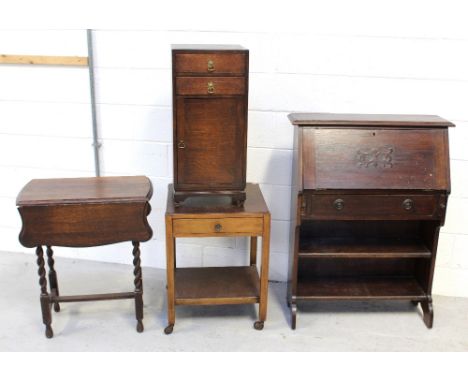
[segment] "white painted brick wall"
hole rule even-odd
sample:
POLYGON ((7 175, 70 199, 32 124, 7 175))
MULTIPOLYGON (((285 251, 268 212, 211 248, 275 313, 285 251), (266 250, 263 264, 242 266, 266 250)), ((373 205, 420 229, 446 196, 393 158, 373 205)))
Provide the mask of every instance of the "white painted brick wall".
MULTIPOLYGON (((102 168, 104 175, 144 174, 150 177, 154 185, 153 210, 149 218, 155 236, 150 242, 142 244, 142 261, 145 266, 165 267, 164 216, 168 186, 172 177, 172 116, 170 43, 240 43, 250 49, 250 82, 247 180, 259 183, 272 214, 270 279, 285 280, 287 276, 292 145, 292 128, 286 116, 293 111, 381 113, 421 113, 438 114, 455 122, 458 127, 450 130, 452 190, 446 222, 440 237, 433 293, 468 296, 468 110, 468 30, 463 12, 449 1, 442 6, 416 2, 365 3, 365 12, 358 12, 360 2, 341 2, 338 9, 334 1, 317 3, 307 12, 273 7, 260 21, 258 15, 264 11, 263 5, 249 4, 250 13, 233 10, 232 18, 213 18, 209 27, 191 12, 191 4, 180 18, 170 17, 176 5, 164 5, 156 14, 140 9, 135 23, 127 31, 112 27, 99 29, 94 34, 99 133, 102 144, 102 168), (421 18, 421 6, 426 12, 421 18)), ((16 193, 31 178, 91 176, 94 168, 91 139, 88 72, 86 68, 42 67, 0 65, 0 224, 1 250, 33 253, 18 244, 20 222, 15 206, 16 193)), ((13 28, 0 31, 0 54, 25 54, 87 55, 85 31, 64 29, 30 31, 13 28)), ((246 238, 188 238, 178 241, 178 265, 185 266, 241 265, 247 261, 249 244, 246 238)), ((131 247, 125 243, 93 249, 59 249, 56 255, 130 264, 131 247)), ((206 8, 207 18, 215 11, 206 8)))

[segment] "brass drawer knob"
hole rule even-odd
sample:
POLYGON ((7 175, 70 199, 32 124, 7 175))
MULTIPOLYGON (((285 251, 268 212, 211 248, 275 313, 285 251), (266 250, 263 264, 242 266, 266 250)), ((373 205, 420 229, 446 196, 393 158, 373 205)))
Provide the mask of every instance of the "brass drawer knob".
POLYGON ((178 147, 179 149, 183 149, 187 146, 186 145, 184 141, 185 140, 182 140, 178 142, 178 147))
POLYGON ((407 211, 411 211, 413 209, 414 205, 414 203, 412 199, 405 199, 402 204, 403 208, 407 211))
POLYGON ((333 204, 336 210, 340 211, 343 210, 344 206, 344 200, 342 199, 336 199, 333 204))
POLYGON ((218 223, 217 223, 214 228, 215 230, 215 232, 220 232, 222 228, 222 225, 218 223))
POLYGON ((214 83, 211 80, 209 83, 208 81, 207 87, 207 91, 209 94, 213 94, 215 91, 214 83))
POLYGON ((209 59, 211 60, 208 60, 207 64, 207 68, 208 72, 214 72, 215 70, 214 64, 213 60, 209 59))

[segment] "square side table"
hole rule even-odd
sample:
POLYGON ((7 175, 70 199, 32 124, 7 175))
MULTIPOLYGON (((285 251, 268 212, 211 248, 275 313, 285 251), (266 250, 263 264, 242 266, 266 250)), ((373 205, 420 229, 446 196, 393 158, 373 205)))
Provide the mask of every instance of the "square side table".
POLYGON ((267 311, 270 226, 271 217, 258 185, 254 184, 247 184, 245 202, 243 206, 221 205, 216 203, 212 197, 188 199, 183 205, 175 207, 171 191, 173 185, 169 185, 166 216, 167 295, 168 301, 168 325, 164 331, 167 335, 172 333, 175 322, 175 305, 201 305, 244 304, 259 303, 259 320, 255 322, 254 327, 258 330, 263 329, 267 311), (227 236, 245 236, 250 237, 250 260, 248 266, 228 267, 182 268, 176 268, 176 238, 185 237, 224 237, 227 236), (257 236, 262 236, 262 252, 260 276, 257 270, 257 236))

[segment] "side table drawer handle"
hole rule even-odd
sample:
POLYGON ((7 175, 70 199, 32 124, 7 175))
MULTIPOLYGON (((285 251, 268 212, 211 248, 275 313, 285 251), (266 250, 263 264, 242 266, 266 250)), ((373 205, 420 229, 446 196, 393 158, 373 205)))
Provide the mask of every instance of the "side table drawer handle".
POLYGON ((217 223, 214 228, 215 230, 215 232, 220 232, 222 228, 222 225, 218 223, 217 223))

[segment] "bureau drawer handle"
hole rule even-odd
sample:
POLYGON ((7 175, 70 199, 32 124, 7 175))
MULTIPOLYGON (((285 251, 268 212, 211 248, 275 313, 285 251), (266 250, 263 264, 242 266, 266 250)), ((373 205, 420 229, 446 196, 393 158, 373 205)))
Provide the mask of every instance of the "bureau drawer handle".
POLYGON ((185 140, 182 140, 178 142, 178 147, 179 149, 183 149, 187 146, 186 145, 184 141, 185 140))
POLYGON ((208 72, 214 72, 215 70, 214 64, 213 60, 209 59, 211 60, 208 60, 207 64, 207 68, 208 72))
POLYGON ((222 226, 222 225, 218 223, 214 226, 215 232, 221 232, 222 226))
POLYGON ((342 199, 336 199, 333 204, 336 210, 341 211, 344 207, 344 200, 342 199))
POLYGON ((414 205, 414 203, 412 199, 405 199, 402 204, 403 208, 407 211, 411 211, 413 209, 414 205))
POLYGON ((213 94, 215 91, 214 83, 210 81, 209 83, 208 81, 207 87, 207 91, 209 94, 213 94))

